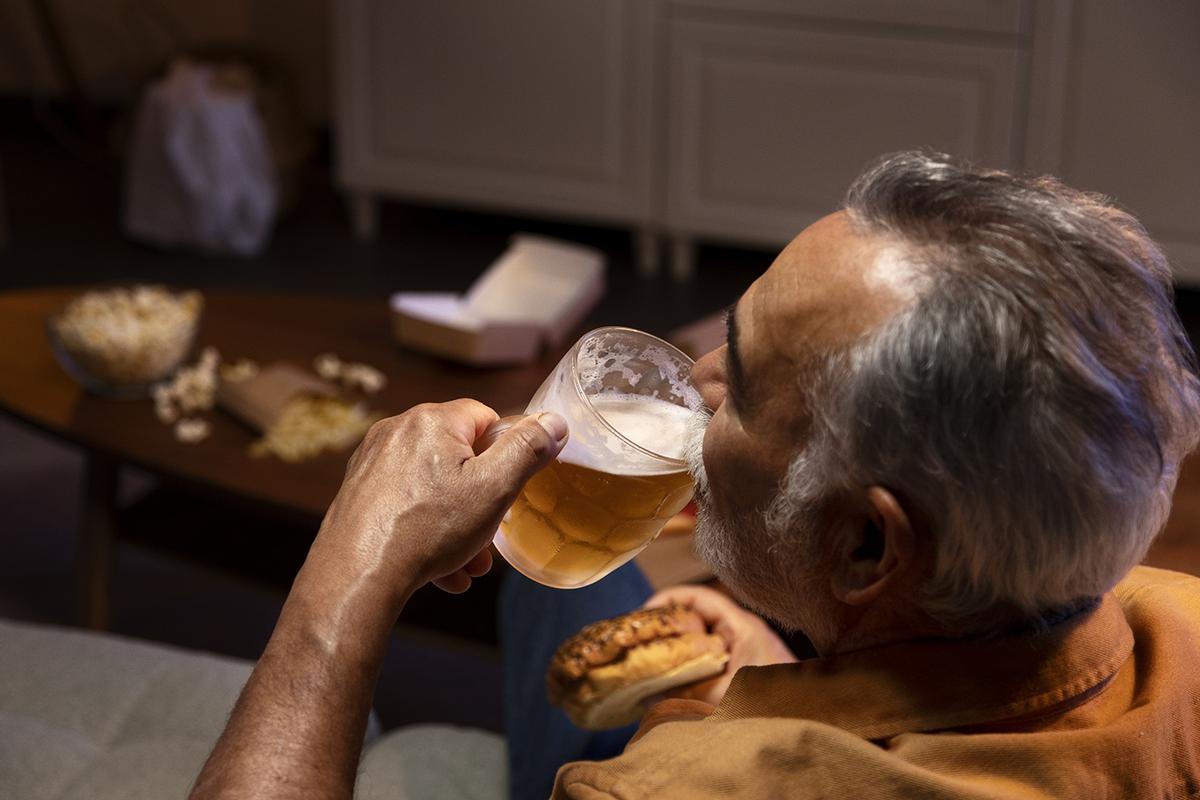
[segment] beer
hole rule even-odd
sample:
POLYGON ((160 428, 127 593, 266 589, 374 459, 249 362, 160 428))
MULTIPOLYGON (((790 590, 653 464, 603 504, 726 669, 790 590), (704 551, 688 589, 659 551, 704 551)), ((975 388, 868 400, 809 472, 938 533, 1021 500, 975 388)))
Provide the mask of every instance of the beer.
POLYGON ((531 478, 502 523, 495 544, 505 558, 524 574, 542 583, 559 588, 576 588, 592 583, 633 558, 656 536, 666 522, 690 501, 694 483, 685 468, 665 469, 670 462, 681 459, 689 409, 663 400, 628 394, 599 394, 590 398, 591 406, 600 417, 626 440, 661 457, 657 462, 646 459, 607 460, 601 465, 592 463, 583 447, 573 451, 570 443, 556 462, 531 478))
MULTIPOLYGON (((683 508, 692 496, 693 484, 683 459, 688 419, 702 401, 690 378, 694 361, 669 343, 645 333, 624 327, 602 327, 585 334, 562 358, 528 403, 525 414, 552 411, 565 417, 571 434, 557 460, 530 480, 502 520, 493 542, 506 561, 530 578, 551 587, 569 589, 589 585, 633 558, 658 534, 667 520, 683 508)), ((517 418, 498 419, 473 443, 476 455, 487 449, 517 418)))

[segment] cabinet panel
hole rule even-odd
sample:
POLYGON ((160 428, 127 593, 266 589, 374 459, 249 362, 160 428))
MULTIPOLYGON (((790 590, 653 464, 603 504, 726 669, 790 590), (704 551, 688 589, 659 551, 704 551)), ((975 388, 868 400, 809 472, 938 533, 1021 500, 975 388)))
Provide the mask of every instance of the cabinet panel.
POLYGON ((855 0, 851 3, 844 0, 698 0, 669 0, 672 7, 681 11, 694 9, 726 10, 738 13, 763 13, 812 20, 886 25, 894 29, 920 28, 1008 35, 1022 34, 1022 0, 921 0, 855 0))
POLYGON ((1181 283, 1200 287, 1200 95, 1196 89, 1200 70, 1200 3, 1158 3, 1150 14, 1146 7, 1112 0, 1091 0, 1075 4, 1069 41, 1061 49, 1067 76, 1061 113, 1061 136, 1038 167, 1059 175, 1071 186, 1102 192, 1136 215, 1164 248, 1181 283))
POLYGON ((357 187, 375 187, 439 199, 626 218, 645 213, 648 202, 647 154, 648 84, 643 74, 649 30, 633 0, 582 0, 568 4, 545 0, 515 0, 501 4, 451 0, 434 3, 397 3, 390 0, 360 0, 347 4, 349 35, 343 37, 342 64, 349 63, 354 79, 343 84, 345 115, 352 119, 353 153, 342 160, 342 178, 357 187))
POLYGON ((785 242, 805 225, 837 207, 849 183, 865 164, 883 153, 916 147, 931 147, 991 165, 1014 166, 1013 108, 1018 76, 1018 53, 1012 48, 908 41, 764 27, 675 20, 670 27, 668 226, 674 231, 773 243, 785 242))

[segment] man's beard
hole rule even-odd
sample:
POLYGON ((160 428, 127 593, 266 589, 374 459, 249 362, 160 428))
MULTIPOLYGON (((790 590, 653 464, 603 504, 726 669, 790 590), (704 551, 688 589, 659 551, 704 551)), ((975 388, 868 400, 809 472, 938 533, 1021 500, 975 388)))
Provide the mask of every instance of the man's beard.
POLYGON ((828 589, 818 567, 814 544, 816 531, 809 525, 797 525, 784 532, 769 531, 766 516, 760 508, 740 515, 735 519, 718 512, 713 502, 702 450, 705 432, 712 413, 702 408, 689 419, 684 454, 696 486, 695 495, 697 518, 693 542, 693 552, 746 607, 773 621, 784 629, 804 632, 820 650, 836 635, 828 589))
POLYGON ((737 568, 736 540, 726 520, 713 509, 708 477, 703 458, 703 440, 713 413, 703 408, 693 413, 687 424, 687 437, 684 449, 689 471, 695 482, 696 526, 693 542, 693 549, 697 557, 707 564, 727 587, 739 595, 737 568))

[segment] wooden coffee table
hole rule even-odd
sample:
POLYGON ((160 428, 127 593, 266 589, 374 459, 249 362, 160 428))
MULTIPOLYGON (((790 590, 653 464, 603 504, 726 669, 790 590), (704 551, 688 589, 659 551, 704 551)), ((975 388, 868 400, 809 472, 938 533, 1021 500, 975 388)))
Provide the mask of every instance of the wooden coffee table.
MULTIPOLYGON (((84 288, 76 287, 0 294, 0 410, 82 448, 87 455, 79 545, 79 589, 82 620, 93 627, 104 627, 108 616, 108 574, 115 533, 115 500, 119 470, 131 464, 190 489, 249 504, 310 526, 313 531, 340 485, 349 452, 330 453, 301 465, 248 457, 247 448, 256 434, 220 411, 209 412, 213 434, 198 445, 176 443, 171 428, 157 421, 150 400, 120 401, 91 397, 64 373, 53 358, 44 332, 44 320, 84 288)), ((197 344, 217 346, 228 361, 244 356, 265 363, 281 359, 307 366, 317 353, 333 352, 346 359, 371 363, 387 373, 389 386, 371 401, 374 408, 396 414, 418 403, 471 396, 504 413, 522 407, 562 354, 549 352, 538 364, 509 369, 477 369, 402 350, 392 343, 386 302, 269 292, 205 290, 206 306, 197 344)), ((1200 522, 1200 461, 1193 457, 1182 471, 1170 520, 1147 560, 1150 564, 1200 574, 1200 544, 1195 533, 1200 522)), ((681 562, 687 558, 685 542, 659 541, 662 558, 681 562)))
MULTIPOLYGON (((254 505, 277 515, 316 526, 339 487, 350 452, 328 453, 302 464, 287 464, 272 458, 251 458, 246 451, 257 434, 217 409, 206 414, 213 429, 208 439, 191 445, 175 441, 171 427, 156 420, 150 400, 110 400, 86 394, 56 363, 45 334, 45 320, 85 287, 0 293, 0 410, 83 449, 87 453, 79 546, 80 606, 85 623, 103 628, 108 618, 108 573, 115 532, 116 491, 120 468, 130 464, 182 486, 254 505)), ((471 396, 503 412, 521 408, 562 355, 558 351, 529 366, 499 369, 471 368, 398 348, 392 338, 386 301, 282 293, 214 289, 205 291, 205 309, 196 345, 217 347, 226 361, 246 356, 263 364, 281 360, 309 367, 315 355, 325 352, 374 365, 386 373, 389 385, 369 402, 373 408, 392 415, 417 404, 471 396)))

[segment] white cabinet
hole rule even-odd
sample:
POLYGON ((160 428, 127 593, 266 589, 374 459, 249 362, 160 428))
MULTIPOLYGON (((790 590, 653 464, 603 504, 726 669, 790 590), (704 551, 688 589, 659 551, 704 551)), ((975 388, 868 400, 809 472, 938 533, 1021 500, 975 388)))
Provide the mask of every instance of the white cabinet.
MULTIPOLYGON (((388 0, 354 0, 343 4, 338 19, 337 146, 340 179, 359 198, 385 193, 435 201, 638 224, 650 215, 650 107, 648 6, 635 0, 506 0, 502 3, 459 0, 417 3, 388 0)), ((371 206, 360 203, 362 228, 370 229, 371 206)))
POLYGON ((622 224, 638 232, 642 264, 653 267, 659 236, 672 240, 676 275, 687 278, 698 239, 779 246, 807 224, 838 206, 850 180, 879 154, 929 146, 988 165, 1056 173, 1069 183, 1115 195, 1165 243, 1182 279, 1200 282, 1200 107, 1193 84, 1200 65, 1200 3, 1159 0, 1136 4, 1116 0, 805 0, 441 0, 435 3, 342 0, 337 16, 337 144, 340 178, 356 202, 359 232, 370 233, 376 195, 622 224))
POLYGON ((1071 186, 1103 193, 1139 217, 1170 258, 1178 282, 1200 287, 1200 3, 1159 0, 1131 3, 1121 0, 1091 0, 1074 2, 1059 1, 1036 5, 1032 96, 1026 165, 1029 169, 1058 175, 1071 186))
POLYGON ((774 244, 786 241, 802 228, 834 209, 851 181, 865 165, 885 152, 929 146, 998 167, 1015 163, 1014 110, 1018 88, 1018 52, 1010 47, 918 41, 857 34, 815 32, 803 25, 734 24, 724 21, 675 21, 670 24, 669 141, 666 228, 677 236, 710 236, 774 244))

